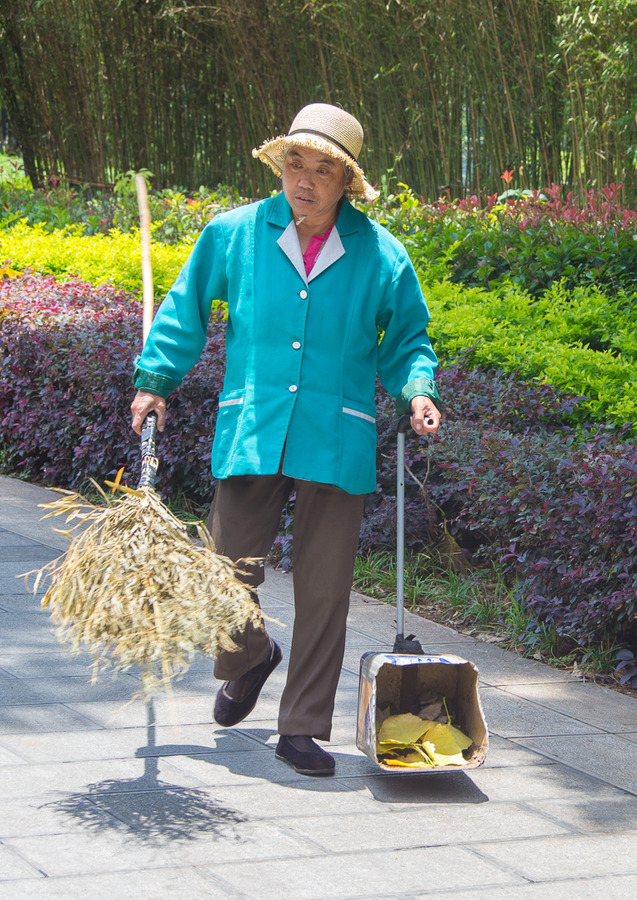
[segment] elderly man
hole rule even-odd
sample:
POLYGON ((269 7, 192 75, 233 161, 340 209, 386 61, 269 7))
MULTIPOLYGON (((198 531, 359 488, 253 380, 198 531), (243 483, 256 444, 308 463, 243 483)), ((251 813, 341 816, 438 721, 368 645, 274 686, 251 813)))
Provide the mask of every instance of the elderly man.
MULTIPOLYGON (((234 560, 266 557, 277 533, 282 509, 294 490, 293 561, 295 619, 287 677, 279 707, 277 756, 305 775, 332 775, 335 761, 316 741, 330 739, 335 694, 343 658, 348 605, 365 495, 376 488, 375 375, 397 400, 397 412, 412 412, 412 428, 419 434, 436 432, 440 421, 434 377, 437 362, 427 335, 428 311, 405 247, 351 204, 348 198, 376 198, 357 161, 364 137, 359 121, 339 108, 317 102, 301 109, 286 136, 269 140, 252 153, 282 178, 282 194, 216 216, 203 232, 178 279, 160 307, 136 369, 132 427, 139 433, 146 414, 155 409, 160 430, 165 422, 165 398, 175 389, 202 353, 212 300, 227 301, 227 365, 213 444, 212 471, 218 482, 208 524, 218 551, 234 560)), ((224 682, 217 695, 213 716, 220 726, 234 726, 252 711, 265 681, 282 659, 281 649, 261 627, 236 636, 239 650, 217 654, 214 675, 224 682)), ((255 593, 264 576, 262 564, 253 565, 245 578, 255 593)))

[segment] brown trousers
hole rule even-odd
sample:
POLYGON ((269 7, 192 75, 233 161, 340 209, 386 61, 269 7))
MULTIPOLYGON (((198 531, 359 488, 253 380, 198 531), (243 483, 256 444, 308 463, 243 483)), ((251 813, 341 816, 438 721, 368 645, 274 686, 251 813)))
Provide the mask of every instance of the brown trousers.
MULTIPOLYGON (((208 525, 218 552, 235 561, 245 558, 262 558, 267 555, 276 537, 282 511, 292 491, 296 491, 293 528, 293 579, 295 603, 295 617, 287 679, 280 703, 278 729, 281 735, 306 735, 329 741, 336 690, 343 660, 347 615, 365 495, 351 495, 333 486, 294 479, 279 475, 235 476, 218 481, 208 525)), ((234 680, 265 659, 270 650, 269 637, 263 629, 250 627, 243 633, 232 637, 241 649, 231 652, 222 651, 216 656, 214 674, 221 680, 234 680)), ((257 563, 250 567, 244 579, 254 591, 264 581, 264 566, 257 563)))

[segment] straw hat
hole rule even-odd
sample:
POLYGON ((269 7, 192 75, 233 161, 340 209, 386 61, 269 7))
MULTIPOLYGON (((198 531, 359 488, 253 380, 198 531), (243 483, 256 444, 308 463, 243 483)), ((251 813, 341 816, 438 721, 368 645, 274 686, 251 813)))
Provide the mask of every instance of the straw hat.
POLYGON ((355 117, 341 109, 325 103, 314 103, 303 107, 293 120, 287 135, 268 140, 260 147, 252 151, 253 156, 269 166, 277 176, 281 176, 284 161, 287 150, 295 145, 322 152, 340 161, 351 170, 353 177, 345 192, 348 196, 363 198, 371 202, 377 198, 378 194, 365 179, 364 173, 357 161, 363 142, 363 128, 355 117))

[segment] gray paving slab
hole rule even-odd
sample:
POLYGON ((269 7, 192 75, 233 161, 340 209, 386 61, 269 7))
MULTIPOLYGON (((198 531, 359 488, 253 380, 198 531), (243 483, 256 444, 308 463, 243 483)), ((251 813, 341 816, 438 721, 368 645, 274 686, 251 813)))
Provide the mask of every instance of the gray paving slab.
POLYGON ((443 889, 451 895, 457 888, 467 888, 477 884, 499 885, 521 883, 520 877, 503 870, 499 864, 483 859, 462 847, 423 847, 387 851, 313 855, 292 860, 274 858, 266 862, 209 865, 205 869, 236 890, 243 887, 254 900, 280 900, 283 885, 286 895, 298 900, 347 900, 351 898, 390 897, 395 894, 398 884, 402 893, 418 891, 426 883, 430 891, 443 889))
POLYGON ((586 734, 566 737, 538 737, 519 739, 521 745, 552 758, 566 763, 575 769, 601 779, 622 789, 637 794, 637 744, 633 741, 628 741, 621 735, 586 734))
POLYGON ((557 822, 562 823, 575 831, 584 832, 622 832, 626 830, 634 830, 637 819, 637 797, 618 790, 613 792, 609 790, 607 793, 591 797, 553 799, 528 801, 526 806, 541 813, 557 822))
POLYGON ((0 846, 0 880, 15 880, 42 874, 38 870, 37 866, 32 865, 17 852, 8 846, 0 846))
POLYGON ((113 900, 114 896, 139 900, 156 900, 160 898, 203 898, 207 900, 226 900, 243 896, 214 884, 212 876, 194 868, 178 867, 174 868, 161 867, 154 869, 150 868, 133 871, 84 875, 73 877, 51 877, 35 879, 21 879, 18 887, 15 882, 0 883, 0 900, 36 900, 85 900, 89 897, 93 900, 113 900))
MULTIPOLYGON (((600 900, 600 898, 612 898, 629 896, 637 890, 637 876, 614 876, 585 878, 577 876, 571 880, 566 878, 555 882, 525 883, 511 887, 483 887, 479 886, 468 892, 463 890, 452 893, 454 900, 568 900, 575 897, 579 900, 600 900)), ((450 895, 446 893, 416 893, 409 900, 451 900, 450 895)))
POLYGON ((527 750, 517 743, 511 740, 499 737, 491 733, 489 739, 489 751, 484 764, 485 768, 497 768, 505 766, 536 765, 552 765, 554 761, 531 750, 527 750))
MULTIPOLYGON (((10 574, 0 575, 0 595, 33 595, 33 582, 29 582, 25 583, 24 575, 28 574, 27 566, 14 566, 15 574, 10 574)), ((35 566, 30 568, 36 568, 35 566)))
MULTIPOLYGON (((38 542, 28 537, 16 534, 16 533, 5 528, 0 527, 0 549, 6 548, 23 547, 37 547, 41 546, 38 542)), ((2 489, 0 484, 0 499, 4 499, 1 494, 2 489)), ((3 559, 5 555, 3 552, 3 559)))
POLYGON ((484 687, 480 693, 490 731, 498 735, 507 738, 540 735, 565 735, 583 733, 596 733, 602 729, 571 716, 532 702, 522 703, 514 695, 499 689, 484 687))
POLYGON ((416 813, 412 810, 394 811, 390 814, 355 812, 356 824, 350 816, 328 817, 310 815, 287 823, 290 830, 311 840, 330 853, 396 849, 424 846, 443 846, 495 841, 536 837, 547 837, 573 832, 572 828, 511 802, 476 804, 468 809, 460 805, 438 807, 432 804, 416 813))
POLYGON ((149 777, 143 760, 127 759, 123 760, 105 760, 16 766, 14 772, 7 766, 0 768, 0 796, 5 799, 36 798, 49 802, 67 793, 99 792, 100 786, 105 790, 117 790, 121 793, 152 790, 163 790, 168 784, 178 787, 196 787, 200 784, 198 780, 177 769, 164 759, 160 760, 156 771, 149 777))
POLYGON ((52 502, 61 496, 58 492, 39 487, 17 479, 0 476, 0 527, 15 535, 24 537, 63 552, 68 548, 68 539, 54 531, 50 520, 41 521, 45 511, 38 505, 52 502))
MULTIPOLYGON (((86 720, 102 728, 120 728, 144 726, 147 720, 145 703, 140 699, 126 703, 105 700, 74 702, 66 704, 69 709, 86 720)), ((211 724, 212 716, 212 697, 210 692, 206 695, 177 697, 174 693, 169 697, 160 697, 155 700, 154 708, 157 723, 170 725, 211 724)), ((259 719, 261 710, 257 709, 252 716, 259 719)))
MULTIPOLYGON (((364 793, 353 790, 331 778, 326 784, 317 779, 306 779, 302 781, 276 783, 271 781, 249 783, 246 779, 234 784, 217 784, 197 789, 198 794, 225 809, 233 809, 236 814, 252 821, 263 820, 285 825, 288 833, 296 820, 309 818, 336 822, 344 818, 349 822, 349 816, 378 815, 383 809, 364 793)), ((123 794, 106 798, 96 797, 95 801, 99 806, 107 808, 117 817, 134 825, 140 811, 161 802, 162 796, 155 791, 143 796, 139 794, 123 794)))
MULTIPOLYGON (((32 604, 31 595, 25 593, 23 594, 0 594, 0 609, 8 613, 29 612, 36 612, 32 604)), ((37 596, 36 603, 39 608, 41 594, 37 596)))
POLYGON ((0 747, 0 766, 8 766, 21 764, 26 764, 26 760, 18 755, 10 751, 4 747, 0 747))
POLYGON ((69 652, 69 648, 52 650, 40 647, 37 653, 33 651, 33 647, 29 646, 28 651, 11 648, 0 651, 0 671, 16 678, 29 678, 33 679, 72 675, 86 678, 91 669, 92 658, 87 654, 77 654, 69 652))
POLYGON ((54 702, 71 703, 94 699, 114 699, 127 702, 139 687, 139 681, 128 675, 120 675, 116 680, 97 683, 91 683, 90 673, 83 675, 45 678, 8 678, 0 679, 0 708, 14 705, 35 704, 54 702))
POLYGON ((607 689, 596 684, 571 681, 565 683, 548 683, 517 685, 508 685, 506 693, 530 701, 541 709, 555 711, 602 729, 614 733, 637 732, 637 703, 634 698, 607 689))
POLYGON ((304 900, 403 900, 484 897, 489 900, 611 896, 637 888, 637 818, 637 702, 629 698, 437 624, 406 612, 405 631, 415 633, 428 655, 457 655, 476 663, 492 741, 484 767, 467 771, 404 775, 384 773, 355 747, 359 659, 366 650, 392 649, 395 632, 395 608, 358 594, 352 594, 344 669, 339 685, 330 751, 338 762, 335 778, 309 780, 275 758, 278 702, 285 680, 294 611, 292 574, 268 569, 260 594, 271 632, 284 647, 284 662, 271 677, 254 712, 235 729, 220 729, 210 721, 216 687, 210 660, 200 656, 171 694, 155 699, 151 726, 145 702, 129 700, 138 683, 135 672, 91 685, 89 656, 70 656, 36 597, 14 575, 54 558, 69 542, 53 532, 38 506, 57 496, 20 480, 0 478, 0 898, 131 897, 156 900, 173 896, 265 900, 284 896, 304 900))
POLYGON ((3 839, 7 841, 14 838, 56 834, 65 834, 71 831, 85 832, 85 823, 91 816, 96 819, 96 828, 101 820, 104 826, 112 824, 112 818, 108 812, 95 803, 94 799, 88 791, 86 796, 80 795, 70 795, 72 804, 72 815, 69 811, 69 797, 46 799, 41 797, 4 799, 0 800, 0 819, 3 823, 2 829, 3 839))
POLYGON ((193 795, 184 794, 185 806, 190 802, 191 830, 188 819, 179 823, 171 837, 170 808, 163 810, 160 819, 164 827, 137 833, 127 825, 114 828, 89 821, 89 827, 83 832, 74 831, 61 835, 45 835, 7 840, 6 845, 48 876, 77 875, 92 872, 98 874, 116 869, 122 871, 170 866, 202 866, 217 863, 221 853, 227 863, 282 857, 292 862, 317 852, 314 846, 272 822, 246 820, 245 816, 211 802, 205 814, 192 815, 193 795))
POLYGON ((214 730, 210 725, 190 725, 186 726, 157 726, 153 729, 152 742, 150 744, 148 728, 101 729, 55 734, 22 734, 0 736, 0 745, 5 749, 32 763, 61 762, 75 762, 85 760, 118 759, 213 754, 220 751, 251 750, 261 749, 263 745, 246 735, 233 731, 214 730))
POLYGON ((535 882, 577 877, 584 869, 589 877, 600 876, 637 875, 637 830, 628 830, 621 834, 569 835, 546 838, 533 838, 523 841, 505 841, 489 844, 473 845, 476 852, 483 859, 497 863, 507 870, 535 882))
POLYGON ((97 724, 62 704, 57 704, 13 706, 0 707, 0 735, 12 734, 64 732, 95 728, 97 724))

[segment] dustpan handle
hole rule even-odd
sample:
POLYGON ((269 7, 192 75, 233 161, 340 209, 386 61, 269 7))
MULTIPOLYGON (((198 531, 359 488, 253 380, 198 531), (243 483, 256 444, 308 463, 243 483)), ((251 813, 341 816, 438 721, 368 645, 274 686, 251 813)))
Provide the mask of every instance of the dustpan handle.
POLYGON ((397 641, 404 639, 404 490, 405 434, 410 427, 411 419, 409 415, 404 415, 399 419, 397 427, 397 541, 396 574, 397 578, 396 597, 396 607, 397 641))
MULTIPOLYGON (((402 415, 397 424, 397 542, 396 565, 397 586, 396 593, 396 620, 397 630, 394 648, 394 653, 422 654, 423 650, 420 642, 416 640, 413 634, 405 638, 404 631, 404 559, 405 555, 404 538, 405 529, 404 516, 404 504, 405 484, 404 480, 405 466, 405 435, 411 426, 411 415, 402 415)), ((431 420, 427 420, 427 424, 432 424, 431 420)))
POLYGON ((138 487, 154 487, 158 463, 156 451, 157 413, 151 412, 146 417, 142 426, 141 441, 141 453, 142 457, 141 470, 141 475, 138 487))

